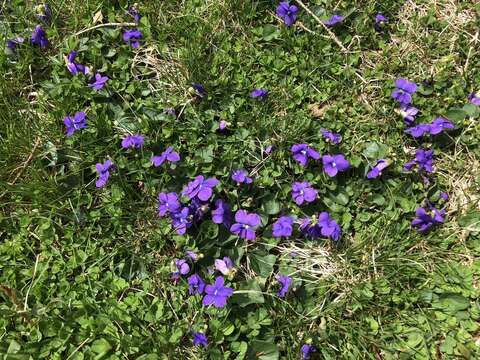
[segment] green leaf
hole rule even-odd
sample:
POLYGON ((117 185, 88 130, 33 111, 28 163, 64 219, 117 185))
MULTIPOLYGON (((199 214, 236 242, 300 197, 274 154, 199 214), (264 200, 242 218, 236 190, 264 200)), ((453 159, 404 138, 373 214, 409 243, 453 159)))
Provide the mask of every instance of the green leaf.
POLYGON ((241 307, 244 307, 251 304, 260 304, 265 302, 265 300, 260 287, 256 279, 250 279, 250 280, 242 282, 239 287, 239 292, 234 294, 233 300, 237 302, 241 307))
POLYGON ((279 359, 279 351, 277 345, 267 341, 255 340, 250 344, 249 355, 249 359, 268 360, 275 360, 279 359))
MULTIPOLYGON (((101 356, 106 355, 112 348, 111 344, 105 339, 101 338, 96 340, 92 343, 91 348, 92 352, 101 356)), ((97 358, 99 358, 98 355, 97 358)))
POLYGON ((268 24, 263 27, 262 36, 263 40, 268 41, 278 38, 278 37, 280 33, 277 27, 270 24, 268 24))
POLYGON ((466 118, 467 114, 466 112, 461 109, 456 108, 448 110, 445 114, 445 117, 450 120, 456 123, 460 123, 466 118))
POLYGON ((472 232, 476 232, 480 231, 480 212, 476 211, 469 213, 462 217, 458 220, 459 225, 466 229, 467 230, 472 232))
POLYGON ((271 200, 268 200, 262 204, 262 209, 266 214, 270 215, 274 215, 279 213, 281 208, 279 202, 273 199, 269 199, 271 200))
POLYGON ((463 105, 462 111, 464 111, 468 116, 473 117, 478 117, 480 113, 480 107, 470 103, 463 105))
POLYGON ((271 254, 267 255, 257 252, 255 252, 250 254, 251 267, 257 274, 266 279, 272 273, 276 260, 276 256, 271 254))
POLYGON ((443 294, 437 299, 432 302, 432 307, 443 311, 449 313, 453 314, 460 311, 467 310, 470 306, 470 300, 461 295, 451 293, 449 294, 443 294))
POLYGON ((367 142, 365 145, 365 150, 364 148, 363 154, 369 159, 375 160, 380 159, 386 157, 386 156, 388 152, 388 147, 385 145, 381 143, 375 142, 367 142))

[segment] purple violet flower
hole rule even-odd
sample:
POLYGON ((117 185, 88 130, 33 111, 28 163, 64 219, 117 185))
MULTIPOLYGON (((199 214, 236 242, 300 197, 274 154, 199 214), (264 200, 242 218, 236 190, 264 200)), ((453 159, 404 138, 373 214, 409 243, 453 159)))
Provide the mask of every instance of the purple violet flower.
POLYGON ((304 235, 316 239, 321 236, 325 237, 329 237, 336 241, 340 240, 341 233, 341 229, 337 222, 326 212, 321 212, 318 217, 314 216, 310 218, 306 218, 302 220, 300 225, 300 229, 304 235))
POLYGON ((300 227, 299 227, 302 232, 304 236, 309 237, 314 240, 320 237, 321 235, 321 227, 318 222, 318 219, 314 216, 310 217, 312 218, 306 218, 301 220, 300 227))
POLYGON ((192 86, 193 90, 194 89, 196 96, 202 99, 206 96, 206 90, 204 86, 202 84, 198 83, 193 83, 192 86))
POLYGON ((374 27, 377 32, 382 33, 384 32, 384 25, 388 22, 388 18, 383 15, 379 13, 375 17, 375 22, 374 27))
POLYGON ((202 278, 197 274, 192 274, 188 279, 188 283, 189 287, 188 291, 190 295, 198 294, 202 294, 204 292, 205 286, 206 285, 202 278))
POLYGON ((347 170, 350 166, 350 164, 345 158, 343 154, 339 154, 335 155, 323 155, 322 160, 325 172, 328 176, 332 177, 336 176, 338 172, 342 172, 347 170))
POLYGON ((142 39, 142 32, 136 29, 131 29, 133 30, 128 30, 123 33, 123 41, 129 44, 134 48, 138 48, 140 44, 139 40, 142 39))
POLYGON ((307 182, 294 182, 292 185, 292 197, 297 205, 301 205, 305 202, 312 202, 317 198, 318 191, 311 187, 311 183, 307 182))
POLYGON ((71 74, 76 75, 79 73, 82 73, 86 75, 89 73, 89 68, 81 64, 78 64, 74 62, 77 52, 75 51, 71 51, 67 57, 67 68, 71 74))
POLYGON ((296 5, 290 5, 288 2, 284 1, 285 2, 280 2, 276 9, 276 15, 281 18, 282 18, 286 26, 289 27, 295 23, 296 22, 298 9, 296 5))
POLYGON ((181 207, 181 205, 178 199, 178 197, 177 193, 173 192, 167 193, 161 192, 158 196, 159 203, 158 212, 159 216, 162 217, 166 215, 168 213, 176 213, 181 207))
POLYGON ((130 135, 125 137, 122 141, 121 145, 123 149, 127 149, 132 148, 140 149, 144 144, 144 136, 137 134, 135 135, 130 135))
POLYGON ((375 23, 378 24, 384 23, 388 21, 388 18, 386 17, 380 13, 378 13, 375 17, 375 23))
POLYGON ((188 263, 185 259, 176 259, 175 262, 175 264, 180 275, 185 275, 189 273, 190 271, 190 267, 188 263))
POLYGON ((267 146, 264 150, 265 154, 270 155, 268 154, 272 153, 273 149, 273 147, 274 146, 271 145, 267 146))
POLYGON ((83 129, 87 127, 86 116, 85 112, 77 112, 73 117, 69 116, 65 116, 64 119, 64 123, 66 127, 66 136, 69 137, 73 135, 77 130, 83 129))
POLYGON ((194 332, 193 335, 193 342, 194 346, 198 347, 200 345, 205 347, 205 349, 208 345, 208 341, 206 335, 202 333, 198 332, 194 332))
POLYGON ((278 273, 275 277, 275 278, 279 283, 281 286, 280 290, 277 293, 278 296, 283 298, 284 297, 285 297, 289 289, 289 288, 293 282, 292 278, 291 277, 279 274, 278 273))
POLYGON ((381 159, 379 160, 378 160, 376 164, 367 174, 367 178, 369 179, 373 179, 378 177, 382 175, 382 171, 389 166, 389 162, 387 160, 381 159))
POLYGON ((308 163, 308 159, 311 158, 315 160, 319 160, 321 156, 320 155, 316 150, 308 146, 308 144, 294 144, 291 148, 292 153, 294 158, 301 166, 305 167, 308 163))
POLYGON ((473 92, 469 95, 468 99, 471 103, 475 105, 480 106, 480 92, 473 92))
POLYGON ((224 275, 227 275, 231 273, 234 266, 232 261, 229 257, 225 257, 222 259, 215 259, 215 268, 219 271, 224 275))
POLYGON ((255 89, 250 93, 250 97, 253 98, 265 99, 267 96, 269 92, 267 90, 263 89, 255 89))
POLYGON ((185 207, 180 210, 174 213, 171 213, 172 223, 173 226, 178 235, 184 235, 186 232, 187 228, 188 228, 192 225, 190 213, 190 209, 187 207, 185 207))
POLYGON ((26 40, 22 37, 16 37, 16 38, 8 40, 7 39, 6 46, 7 48, 12 51, 15 51, 19 45, 25 41, 26 40))
POLYGON ((158 167, 162 165, 165 161, 172 162, 177 162, 181 159, 178 153, 173 151, 173 147, 169 146, 160 156, 152 156, 151 161, 154 166, 154 167, 158 167))
POLYGON ((41 48, 43 48, 49 44, 46 34, 41 25, 37 25, 32 33, 31 42, 41 48))
POLYGON ((218 199, 215 203, 216 208, 212 212, 212 221, 217 224, 222 224, 228 228, 230 227, 232 220, 232 214, 230 205, 229 205, 220 199, 218 199))
POLYGON ((254 213, 249 214, 244 210, 238 210, 235 215, 235 219, 236 223, 235 223, 230 227, 230 231, 234 234, 238 235, 238 236, 247 240, 251 240, 255 239, 256 235, 254 228, 260 224, 261 220, 260 216, 254 213))
POLYGON ((273 224, 272 228, 272 232, 273 236, 277 238, 284 237, 288 237, 292 235, 293 229, 293 219, 289 216, 282 216, 273 224))
POLYGON ((125 16, 131 16, 137 24, 138 23, 139 23, 142 16, 139 12, 135 7, 131 7, 125 12, 125 16))
POLYGON ((185 254, 185 256, 189 258, 193 261, 196 261, 198 257, 198 256, 195 252, 191 250, 187 250, 185 254))
POLYGON ((318 219, 318 223, 321 228, 320 232, 322 236, 331 238, 335 241, 339 241, 341 234, 341 229, 337 222, 326 212, 322 212, 321 214, 320 212, 318 219))
POLYGON ((330 27, 342 22, 344 19, 344 17, 339 15, 332 15, 330 18, 322 21, 323 24, 330 27))
POLYGON ((308 344, 304 344, 301 348, 302 355, 302 359, 304 360, 309 359, 311 353, 313 353, 317 352, 317 349, 312 345, 308 344))
POLYGON ((96 182, 96 186, 97 188, 101 188, 105 186, 110 176, 110 174, 109 170, 113 165, 113 164, 110 160, 106 160, 104 164, 100 163, 96 163, 96 169, 99 174, 99 177, 96 182))
POLYGON ((332 144, 336 144, 335 145, 340 143, 342 138, 340 134, 336 134, 331 132, 328 130, 322 128, 320 131, 321 131, 322 136, 332 143, 332 144))
POLYGON ((237 184, 238 185, 242 183, 249 184, 250 184, 253 182, 252 178, 248 177, 246 171, 242 169, 238 169, 233 172, 231 177, 237 184))
POLYGON ((209 208, 209 203, 201 200, 197 198, 193 198, 189 207, 193 222, 197 222, 203 220, 205 214, 208 212, 209 208))
POLYGON ((413 82, 411 82, 403 78, 400 78, 395 81, 396 89, 392 93, 392 97, 396 100, 403 104, 410 104, 412 101, 412 94, 416 92, 418 86, 413 82))
POLYGON ((445 192, 441 192, 439 196, 441 196, 439 197, 445 201, 448 201, 449 199, 449 195, 445 192))
POLYGON ((401 104, 400 108, 398 111, 402 117, 406 125, 409 126, 413 125, 415 118, 419 111, 420 110, 416 108, 407 104, 401 104))
POLYGON ((108 76, 101 76, 101 74, 97 73, 95 75, 95 82, 87 85, 90 87, 91 87, 96 90, 100 90, 104 87, 106 83, 109 79, 108 76))
POLYGON ((403 168, 406 172, 410 170, 416 165, 418 166, 418 172, 421 173, 424 169, 428 173, 433 173, 433 157, 434 153, 433 150, 416 149, 415 160, 410 161, 405 164, 403 168))
POLYGON ((412 220, 411 224, 418 232, 422 233, 426 231, 433 226, 439 223, 444 223, 445 210, 439 210, 433 207, 429 210, 422 208, 418 208, 416 211, 416 219, 412 220))
POLYGON ((219 125, 219 130, 221 131, 225 130, 227 126, 227 122, 225 120, 221 120, 218 125, 219 125))
POLYGON ((418 138, 430 133, 431 129, 431 125, 429 124, 418 124, 417 126, 411 127, 406 129, 405 132, 409 134, 415 138, 418 138))
POLYGON ((439 117, 434 120, 430 126, 430 133, 431 135, 435 135, 439 134, 445 130, 452 129, 456 128, 455 127, 453 123, 443 118, 439 117))
POLYGON ((206 295, 204 297, 201 303, 205 306, 213 305, 217 308, 222 308, 226 306, 227 300, 233 293, 233 289, 228 287, 224 287, 224 278, 220 276, 216 278, 214 285, 206 285, 205 290, 206 295))
POLYGON ((193 181, 189 182, 182 192, 182 195, 186 196, 190 199, 197 197, 203 201, 208 201, 213 194, 213 190, 212 188, 219 184, 219 181, 215 178, 204 179, 203 175, 198 175, 200 176, 195 177, 193 181))

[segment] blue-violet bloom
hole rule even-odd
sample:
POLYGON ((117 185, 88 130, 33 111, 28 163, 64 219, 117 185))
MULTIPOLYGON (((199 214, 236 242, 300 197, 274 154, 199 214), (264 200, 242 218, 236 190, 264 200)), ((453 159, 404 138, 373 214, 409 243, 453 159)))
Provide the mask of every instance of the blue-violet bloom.
POLYGON ((264 89, 255 89, 250 93, 250 97, 252 98, 256 98, 263 99, 267 97, 268 93, 268 91, 264 89))
POLYGON ((201 303, 205 306, 213 305, 217 308, 222 308, 226 306, 227 300, 233 293, 233 289, 228 287, 224 287, 224 278, 220 276, 216 278, 214 285, 206 285, 205 290, 206 295, 205 295, 201 303))
POLYGON ((173 147, 169 146, 160 156, 152 156, 151 161, 154 166, 154 167, 158 167, 162 165, 165 161, 172 162, 177 162, 181 159, 178 153, 173 151, 173 147))
POLYGON ((322 128, 320 131, 321 131, 322 136, 332 143, 333 144, 338 144, 340 143, 342 138, 340 134, 336 134, 328 130, 322 128))
POLYGON ((159 216, 162 217, 166 215, 168 213, 175 213, 181 208, 181 204, 180 204, 177 193, 173 192, 167 193, 161 192, 158 196, 159 203, 158 212, 159 216))
POLYGON ((403 104, 410 104, 412 101, 412 94, 417 91, 417 85, 413 82, 411 82, 403 78, 400 78, 395 81, 396 89, 392 93, 392 97, 396 100, 403 104))
POLYGON ((387 160, 381 159, 379 160, 378 160, 376 164, 367 174, 367 178, 369 179, 373 179, 378 177, 382 175, 382 171, 389 166, 389 162, 387 160))
POLYGON ((276 280, 280 283, 281 287, 277 294, 280 297, 285 297, 289 289, 289 288, 293 282, 292 278, 291 277, 279 274, 278 273, 275 277, 276 280))
POLYGON ((291 151, 293 155, 293 157, 301 166, 305 167, 308 163, 308 159, 311 158, 315 160, 319 160, 321 156, 320 155, 317 151, 306 144, 295 144, 291 147, 291 151))
POLYGON ((140 149, 144 144, 144 136, 137 134, 135 135, 130 135, 125 137, 122 141, 121 145, 123 149, 127 149, 132 148, 140 149))
POLYGON ((308 344, 304 344, 301 348, 302 355, 302 359, 305 360, 309 359, 310 355, 311 354, 317 352, 317 349, 312 345, 308 344))
POLYGON ((253 182, 252 178, 248 177, 246 171, 242 169, 238 169, 233 172, 231 178, 238 184, 244 183, 246 184, 250 184, 253 182))
POLYGON ((401 104, 400 108, 398 112, 399 112, 403 119, 405 124, 408 126, 412 126, 415 120, 415 116, 419 113, 419 109, 416 108, 407 104, 401 104))
POLYGON ((213 188, 220 183, 216 178, 212 178, 206 179, 201 175, 196 177, 195 177, 193 181, 189 182, 182 192, 182 195, 186 196, 190 199, 197 197, 203 201, 208 201, 213 193, 213 188))
POLYGON ((423 233, 436 224, 444 222, 445 210, 439 210, 433 207, 429 210, 422 208, 418 208, 416 211, 416 219, 412 220, 411 224, 418 232, 423 233))
POLYGON ((332 15, 330 18, 322 21, 323 24, 330 27, 342 22, 344 19, 344 17, 340 15, 332 15))
POLYGON ((193 335, 193 342, 194 346, 198 347, 200 345, 205 347, 205 349, 208 345, 208 341, 206 335, 202 333, 198 332, 194 332, 193 335))
POLYGON ((188 279, 188 283, 189 287, 188 291, 190 295, 198 294, 202 294, 204 291, 206 285, 202 278, 197 274, 192 274, 188 279))
POLYGON ((289 27, 295 23, 296 22, 298 9, 296 5, 290 5, 288 2, 284 1, 277 6, 276 11, 276 15, 281 18, 282 18, 286 26, 289 27))
POLYGON ((70 137, 71 136, 73 135, 75 131, 86 128, 87 127, 86 116, 85 112, 77 112, 73 117, 69 116, 65 116, 64 119, 64 123, 66 127, 66 136, 70 137))
POLYGON ((232 220, 232 214, 230 205, 226 203, 222 200, 221 199, 217 199, 215 203, 216 208, 212 211, 212 221, 217 224, 222 224, 228 228, 230 227, 232 220))
POLYGON ((272 228, 272 232, 273 236, 277 238, 282 237, 288 237, 292 235, 293 229, 293 219, 289 216, 282 216, 273 224, 272 228))
POLYGON ((138 48, 140 44, 139 40, 142 38, 142 32, 136 29, 132 29, 132 30, 125 31, 123 34, 123 41, 129 44, 134 48, 138 48))
POLYGON ((219 271, 224 275, 229 275, 234 267, 232 260, 228 257, 224 257, 223 259, 215 259, 215 268, 219 271))
POLYGON ((312 188, 310 182, 294 182, 292 185, 292 197, 297 205, 301 205, 305 202, 312 202, 316 199, 318 192, 316 189, 312 188))
POLYGON ((37 25, 34 30, 31 38, 31 42, 36 45, 42 48, 48 45, 50 43, 49 42, 47 38, 46 33, 41 26, 42 25, 37 25))
POLYGON ((100 163, 96 163, 96 169, 99 174, 99 177, 96 182, 96 186, 97 188, 101 188, 105 186, 110 176, 110 174, 109 170, 113 165, 113 164, 110 160, 106 160, 104 164, 100 163))
POLYGON ((322 158, 323 165, 325 173, 329 176, 332 177, 336 176, 338 172, 342 172, 347 170, 350 166, 350 163, 345 158, 343 154, 338 154, 336 155, 324 155, 322 158))
POLYGON ((468 99, 471 103, 475 105, 480 106, 480 92, 473 92, 469 95, 468 99))
POLYGON ((260 216, 254 213, 249 214, 244 210, 238 210, 235 215, 235 219, 236 223, 231 226, 230 231, 234 234, 238 235, 238 236, 247 240, 251 240, 255 239, 256 235, 254 228, 261 224, 261 220, 260 216))
POLYGON ((91 87, 96 90, 100 90, 104 87, 106 83, 109 79, 108 76, 102 76, 101 74, 97 73, 95 75, 95 81, 87 86, 91 87))

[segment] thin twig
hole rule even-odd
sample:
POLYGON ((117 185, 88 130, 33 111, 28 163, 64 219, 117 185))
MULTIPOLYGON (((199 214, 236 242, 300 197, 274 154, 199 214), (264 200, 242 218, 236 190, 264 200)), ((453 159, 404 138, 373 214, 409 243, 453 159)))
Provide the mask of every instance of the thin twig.
POLYGON ((73 36, 78 36, 84 33, 101 28, 106 27, 134 27, 139 25, 136 23, 104 23, 106 24, 101 24, 82 30, 74 34, 73 36))
POLYGON ((37 270, 39 259, 40 255, 37 255, 36 258, 34 269, 34 271, 32 277, 31 283, 28 289, 25 297, 24 306, 24 311, 26 311, 28 307, 28 301, 29 293, 33 285, 35 278, 37 270))
POLYGON ((25 169, 32 159, 37 148, 40 143, 40 137, 37 137, 34 144, 33 148, 25 162, 21 165, 20 170, 15 177, 12 182, 9 183, 9 185, 14 185, 19 178, 22 174, 25 169))
POLYGON ((89 337, 83 341, 68 357, 66 360, 68 360, 75 355, 89 340, 90 342, 90 337, 89 337))
POLYGON ((347 50, 333 32, 311 11, 303 2, 299 0, 295 0, 299 5, 317 21, 327 32, 333 41, 341 48, 343 52, 347 52, 347 50))

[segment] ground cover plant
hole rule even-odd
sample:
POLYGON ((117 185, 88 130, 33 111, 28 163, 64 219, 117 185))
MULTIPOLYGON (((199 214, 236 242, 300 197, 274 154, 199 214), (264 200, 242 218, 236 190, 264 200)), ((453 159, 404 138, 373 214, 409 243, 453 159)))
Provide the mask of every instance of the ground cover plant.
POLYGON ((480 357, 479 298, 480 207, 479 200, 480 71, 479 4, 449 0, 397 1, 145 1, 134 4, 123 1, 48 2, 14 0, 2 2, 0 26, 5 50, 0 56, 2 72, 0 106, 0 216, 0 352, 5 359, 472 359, 480 357))

